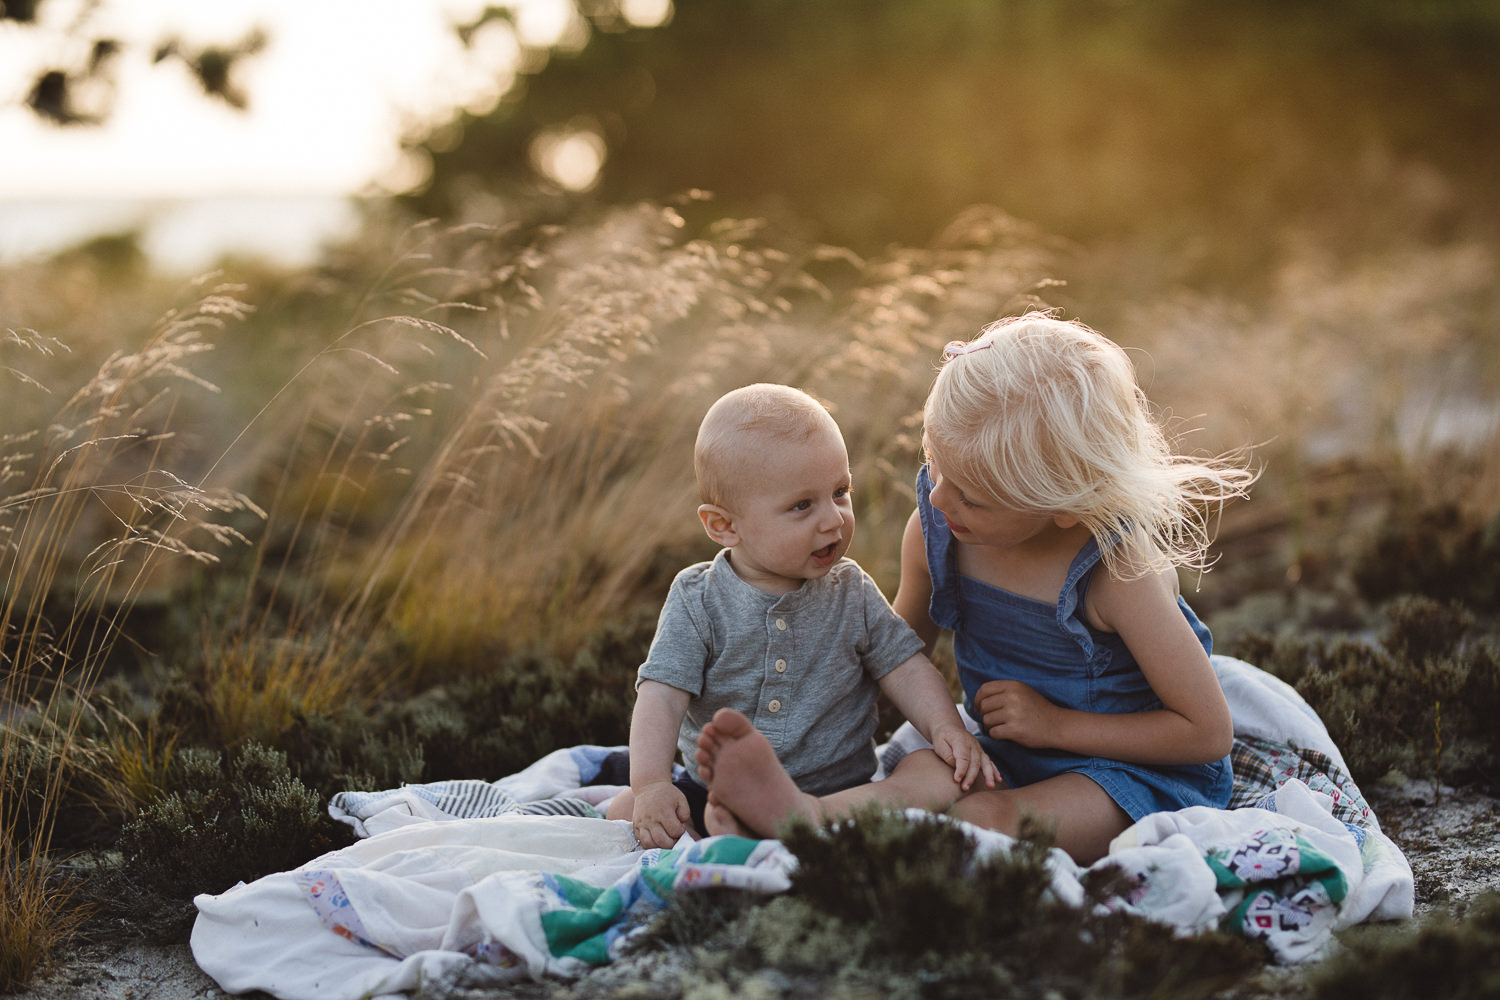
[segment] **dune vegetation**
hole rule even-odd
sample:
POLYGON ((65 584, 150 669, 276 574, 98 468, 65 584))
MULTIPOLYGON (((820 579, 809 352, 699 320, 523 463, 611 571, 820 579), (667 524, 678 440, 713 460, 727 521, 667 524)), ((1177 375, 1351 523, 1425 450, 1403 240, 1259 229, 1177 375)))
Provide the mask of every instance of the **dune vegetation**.
MULTIPOLYGON (((933 208, 893 194, 883 220, 868 178, 818 178, 850 196, 843 228, 806 218, 822 187, 803 188, 804 203, 634 189, 651 158, 628 159, 610 196, 503 197, 473 189, 458 144, 426 136, 437 177, 426 196, 368 204, 363 231, 305 270, 234 258, 191 280, 156 270, 129 233, 0 269, 0 993, 20 989, 87 935, 184 941, 194 896, 299 865, 349 838, 324 810, 333 791, 509 774, 562 745, 624 743, 635 674, 672 575, 713 550, 697 523, 690 448, 700 415, 727 388, 759 380, 798 384, 829 404, 848 438, 860 529, 853 554, 891 595, 919 454, 920 409, 943 345, 1026 308, 1057 308, 1128 347, 1148 395, 1187 451, 1247 451, 1262 474, 1250 498, 1217 517, 1216 566, 1182 581, 1217 645, 1289 680, 1321 714, 1361 786, 1500 791, 1500 294, 1490 145, 1472 153, 1361 54, 1357 79, 1321 62, 1328 26, 1248 17, 1266 33, 1206 91, 1225 106, 1260 108, 1234 121, 1235 145, 1160 173, 1162 149, 1224 119, 1170 103, 1220 48, 1183 67, 1156 57, 1196 29, 1137 5, 1127 40, 1095 22, 1079 55, 1087 89, 1125 80, 1146 96, 1117 129, 1083 117, 1063 75, 1027 75, 1055 126, 1025 135, 1029 156, 985 205, 933 208), (1317 64, 1320 96, 1378 78, 1388 113, 1337 114, 1294 88, 1263 94, 1268 51, 1282 70, 1317 64), (882 237, 892 219, 935 235, 882 237)), ((1042 896, 1035 847, 955 888, 964 846, 947 843, 926 866, 898 862, 940 834, 874 817, 856 833, 788 835, 808 863, 795 891, 763 906, 707 897, 669 913, 642 946, 671 976, 579 986, 573 996, 896 995, 919 997, 1253 995, 1266 958, 1225 937, 1175 942, 1149 927, 1056 912, 1042 896), (918 897, 956 914, 1004 911, 1002 950, 972 929, 934 938, 928 908, 893 929, 878 918, 918 897), (871 913, 849 912, 820 885, 853 879, 868 887, 871 913)), ((1402 996, 1440 947, 1448 996, 1492 980, 1496 895, 1454 907, 1424 891, 1421 923, 1352 935, 1346 952, 1298 980, 1304 996, 1402 996)), ((1374 3, 1364 27, 1375 54, 1402 49, 1468 116, 1500 93, 1463 37, 1496 31, 1483 5, 1457 4, 1447 19, 1374 3), (1459 54, 1448 77, 1433 69, 1446 45, 1459 54)), ((577 100, 576 80, 605 80, 588 51, 535 76, 533 101, 577 100)), ((480 163, 515 122, 460 122, 480 163)), ((964 128, 941 129, 948 145, 922 162, 959 165, 964 128)), ((1065 30, 1033 10, 1026 39, 1065 30)), ((983 3, 963 8, 996 32, 983 3)))

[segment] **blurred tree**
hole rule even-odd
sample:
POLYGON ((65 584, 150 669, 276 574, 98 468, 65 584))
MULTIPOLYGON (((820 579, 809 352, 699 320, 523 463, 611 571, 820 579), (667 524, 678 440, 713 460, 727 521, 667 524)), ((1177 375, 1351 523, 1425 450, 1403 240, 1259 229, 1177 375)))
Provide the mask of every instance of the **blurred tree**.
MULTIPOLYGON (((126 44, 96 27, 94 17, 100 2, 92 0, 59 16, 72 16, 63 24, 43 17, 43 10, 63 9, 41 0, 0 0, 0 23, 7 22, 49 40, 53 61, 39 70, 24 102, 38 116, 59 126, 95 125, 109 116, 115 94, 115 65, 126 44)), ((248 105, 248 96, 237 83, 235 69, 240 60, 262 50, 268 41, 265 31, 255 28, 233 44, 192 47, 175 37, 162 38, 153 48, 152 61, 159 64, 170 59, 181 60, 207 95, 241 110, 248 105)))
MULTIPOLYGON (((1219 231, 1239 258, 1219 270, 1231 270, 1290 225, 1315 222, 1353 245, 1399 228, 1442 239, 1475 226, 1499 232, 1500 107, 1500 5, 1490 0, 1216 0, 677 0, 574 0, 585 43, 567 32, 554 52, 525 52, 520 82, 491 113, 464 112, 408 141, 431 164, 427 181, 406 200, 422 215, 467 219, 499 192, 583 193, 606 202, 669 197, 694 188, 715 192, 712 211, 742 214, 775 211, 816 227, 818 237, 860 248, 924 240, 973 202, 996 204, 1062 235, 1089 240, 1142 232, 1166 245, 1219 231)), ((100 1, 0 0, 0 22, 63 39, 56 62, 39 70, 26 100, 35 113, 60 125, 96 122, 109 114, 123 41, 97 29, 100 1)), ((209 97, 242 108, 249 98, 236 81, 236 67, 266 45, 266 34, 255 30, 234 44, 200 47, 164 37, 148 53, 155 61, 181 60, 209 97)), ((457 31, 464 40, 479 39, 493 20, 524 21, 521 0, 500 0, 457 31)))
MULTIPOLYGON (((546 186, 546 158, 582 157, 572 180, 553 162, 550 182, 611 202, 702 188, 714 191, 719 212, 763 211, 774 202, 821 226, 820 236, 856 246, 926 239, 953 214, 972 202, 992 202, 1068 236, 1091 237, 1155 226, 1169 240, 1176 229, 1248 234, 1306 213, 1354 227, 1403 164, 1433 165, 1446 183, 1492 185, 1500 170, 1493 124, 1500 112, 1500 5, 1473 0, 1417 4, 1387 0, 1222 0, 1140 0, 679 0, 669 23, 650 30, 629 29, 618 16, 626 0, 576 0, 595 31, 579 51, 555 54, 491 114, 459 116, 411 143, 431 157, 431 181, 409 199, 424 215, 463 215, 477 196, 519 179, 546 186)), ((1426 225, 1454 224, 1456 211, 1431 213, 1426 225)), ((1494 224, 1495 199, 1480 214, 1494 224)))

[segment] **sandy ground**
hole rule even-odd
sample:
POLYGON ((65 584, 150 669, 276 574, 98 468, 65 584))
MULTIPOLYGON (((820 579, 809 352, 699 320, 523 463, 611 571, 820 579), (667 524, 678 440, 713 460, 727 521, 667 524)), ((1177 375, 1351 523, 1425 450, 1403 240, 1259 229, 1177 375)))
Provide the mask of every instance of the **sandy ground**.
POLYGON ((115 945, 90 943, 75 950, 54 970, 30 989, 14 995, 22 1000, 182 1000, 228 996, 196 964, 186 944, 162 945, 115 945))
MULTIPOLYGON (((1486 890, 1500 890, 1500 799, 1474 791, 1445 788, 1438 794, 1428 782, 1375 789, 1369 796, 1384 829, 1406 853, 1414 868, 1417 915, 1430 909, 1451 906, 1486 890)), ((27 990, 14 995, 17 1000, 195 1000, 228 995, 197 967, 186 944, 156 946, 87 941, 70 952, 52 971, 27 990)), ((1296 969, 1269 969, 1257 982, 1231 991, 1235 997, 1299 995, 1296 969)), ((263 999, 269 995, 257 992, 243 996, 263 999)))

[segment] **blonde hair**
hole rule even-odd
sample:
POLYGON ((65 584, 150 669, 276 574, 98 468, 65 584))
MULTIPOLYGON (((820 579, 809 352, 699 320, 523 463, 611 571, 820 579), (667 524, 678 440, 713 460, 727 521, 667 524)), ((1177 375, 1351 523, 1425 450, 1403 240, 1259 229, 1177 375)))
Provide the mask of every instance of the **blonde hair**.
POLYGON ((1257 475, 1233 457, 1199 458, 1176 454, 1135 379, 1134 367, 1121 347, 1082 324, 1035 312, 993 323, 968 345, 951 345, 924 407, 924 448, 938 465, 988 493, 990 501, 1028 513, 1075 516, 1098 540, 1109 572, 1127 579, 1179 565, 1203 571, 1210 567, 1208 515, 1228 500, 1245 495, 1257 475))
POLYGON ((804 442, 819 430, 830 429, 839 434, 836 423, 824 405, 802 390, 780 384, 758 383, 733 390, 720 397, 709 409, 700 424, 694 451, 694 463, 701 503, 730 507, 746 472, 743 459, 751 436, 767 441, 804 442))

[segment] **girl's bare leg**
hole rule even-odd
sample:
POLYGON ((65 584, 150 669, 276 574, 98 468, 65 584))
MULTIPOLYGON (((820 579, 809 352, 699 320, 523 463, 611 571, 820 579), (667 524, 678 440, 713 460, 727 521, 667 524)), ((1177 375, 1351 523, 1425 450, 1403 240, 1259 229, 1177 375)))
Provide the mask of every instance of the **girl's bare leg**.
POLYGON ((710 833, 750 831, 761 836, 775 836, 781 825, 795 817, 818 823, 847 814, 865 804, 875 802, 896 807, 916 807, 941 812, 951 807, 961 794, 950 767, 929 749, 908 754, 886 780, 853 787, 818 799, 799 790, 777 758, 769 742, 741 712, 721 708, 702 732, 696 755, 701 777, 710 789, 711 803, 734 817, 736 829, 728 828, 722 815, 716 820, 717 809, 704 814, 710 833))
POLYGON ((1107 854, 1110 841, 1131 824, 1130 817, 1099 784, 1082 774, 1068 773, 1023 787, 975 791, 960 799, 954 809, 954 815, 971 823, 1015 836, 1019 833, 1023 818, 1029 816, 1056 835, 1055 844, 1064 850, 1080 865, 1087 866, 1107 854))
POLYGON ((1105 855, 1111 840, 1130 825, 1130 818, 1098 783, 1081 774, 1065 774, 1020 788, 980 789, 961 796, 950 767, 928 749, 908 755, 887 779, 818 798, 800 791, 780 763, 767 739, 739 712, 722 708, 704 729, 696 754, 701 776, 711 791, 710 809, 706 815, 710 833, 747 833, 773 837, 782 824, 796 816, 817 823, 844 815, 870 802, 943 811, 951 808, 957 818, 1016 837, 1026 816, 1054 832, 1057 845, 1085 867, 1105 855))

